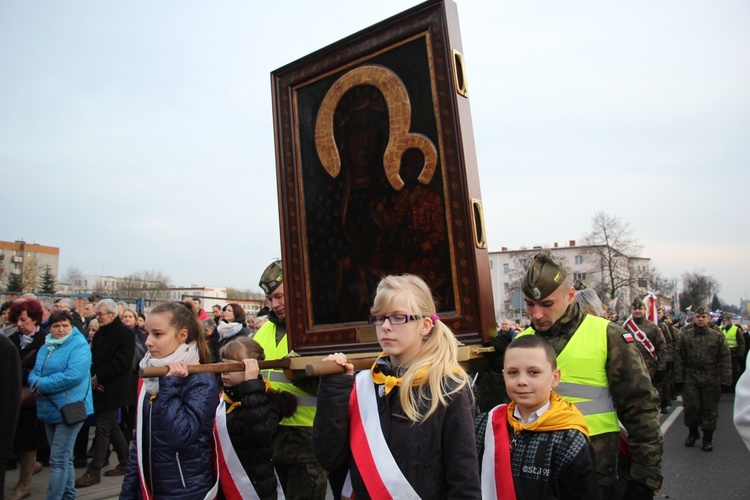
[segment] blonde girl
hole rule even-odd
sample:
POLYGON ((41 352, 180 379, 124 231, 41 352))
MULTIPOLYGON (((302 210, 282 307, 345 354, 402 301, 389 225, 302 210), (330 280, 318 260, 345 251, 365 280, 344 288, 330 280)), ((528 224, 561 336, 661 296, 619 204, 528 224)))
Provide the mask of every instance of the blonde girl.
POLYGON ((145 346, 149 349, 140 364, 140 368, 167 366, 169 372, 163 377, 143 379, 139 392, 135 442, 131 449, 131 455, 120 495, 121 499, 149 498, 170 499, 191 499, 214 498, 218 489, 215 463, 212 457, 214 450, 212 431, 219 393, 215 377, 211 374, 201 373, 188 376, 187 366, 200 363, 210 363, 210 354, 205 342, 201 325, 192 310, 177 302, 169 302, 155 306, 144 323, 148 335, 145 346))
POLYGON ((320 377, 317 412, 313 429, 313 443, 316 454, 324 468, 332 472, 348 466, 349 474, 341 494, 348 497, 352 492, 356 498, 481 498, 477 458, 474 438, 473 401, 469 378, 457 362, 457 341, 451 330, 438 317, 430 289, 422 279, 414 275, 386 276, 378 285, 369 322, 376 327, 377 338, 383 352, 371 369, 354 376, 353 367, 340 352, 325 358, 346 368, 346 374, 320 377))

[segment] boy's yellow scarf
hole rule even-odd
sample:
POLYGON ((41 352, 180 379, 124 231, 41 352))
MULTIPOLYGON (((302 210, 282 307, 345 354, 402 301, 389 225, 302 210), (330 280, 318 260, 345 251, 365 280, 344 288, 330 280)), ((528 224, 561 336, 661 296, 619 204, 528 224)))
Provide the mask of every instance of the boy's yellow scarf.
POLYGON ((507 414, 508 422, 515 434, 519 434, 525 430, 535 432, 546 432, 558 430, 573 429, 579 430, 588 437, 588 428, 583 415, 574 405, 564 400, 554 392, 551 392, 550 399, 550 407, 539 419, 532 423, 528 424, 524 424, 518 421, 514 416, 515 402, 511 402, 507 408, 507 414))

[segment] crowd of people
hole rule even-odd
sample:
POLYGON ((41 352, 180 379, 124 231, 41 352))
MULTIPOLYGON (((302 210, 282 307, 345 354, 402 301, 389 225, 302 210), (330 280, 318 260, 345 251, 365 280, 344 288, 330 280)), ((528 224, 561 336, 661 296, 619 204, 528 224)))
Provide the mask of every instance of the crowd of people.
POLYGON ((335 498, 653 498, 660 491, 663 438, 658 417, 682 393, 690 448, 702 437, 701 450, 712 451, 720 393, 732 390, 744 369, 748 333, 725 317, 717 327, 704 306, 694 309, 686 325, 673 324, 666 308, 660 311, 658 325, 646 320, 646 305, 636 297, 624 322, 610 315, 592 289, 575 290, 561 262, 548 251, 541 251, 528 268, 522 286, 529 323, 523 326, 504 319, 489 344, 495 348, 478 388, 458 361, 458 341, 438 314, 432 292, 422 278, 408 274, 381 278, 368 316, 382 352, 369 369, 355 373, 353 362, 341 351, 326 357, 336 373, 290 381, 283 368, 260 364, 289 355, 282 264, 278 260, 267 267, 259 281, 270 306, 251 319, 236 302, 205 312, 198 299, 159 303, 144 315, 110 298, 86 304, 80 317, 72 300, 27 296, 2 305, 3 325, 0 340, 0 375, 5 382, 0 398, 0 487, 4 487, 5 465, 20 467, 19 480, 8 499, 17 500, 30 496, 34 476, 48 463, 50 470, 47 499, 76 498, 76 490, 99 483, 102 476, 124 476, 120 498, 196 498, 324 499, 329 489, 335 498), (215 374, 193 367, 222 362, 237 366, 215 374), (89 448, 90 426, 97 427, 89 448), (620 423, 627 432, 627 441, 621 437, 620 423), (76 479, 76 466, 87 467, 76 479))

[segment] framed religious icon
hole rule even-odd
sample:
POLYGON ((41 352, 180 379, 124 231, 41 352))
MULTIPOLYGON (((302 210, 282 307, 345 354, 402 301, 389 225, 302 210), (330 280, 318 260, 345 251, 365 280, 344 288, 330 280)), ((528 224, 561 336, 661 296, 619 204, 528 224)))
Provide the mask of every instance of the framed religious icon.
POLYGON ((432 288, 441 316, 465 345, 482 343, 496 328, 466 79, 455 3, 448 1, 428 1, 272 72, 278 187, 288 337, 291 349, 300 354, 378 350, 375 329, 367 323, 376 285, 383 275, 409 273, 422 276, 432 288))

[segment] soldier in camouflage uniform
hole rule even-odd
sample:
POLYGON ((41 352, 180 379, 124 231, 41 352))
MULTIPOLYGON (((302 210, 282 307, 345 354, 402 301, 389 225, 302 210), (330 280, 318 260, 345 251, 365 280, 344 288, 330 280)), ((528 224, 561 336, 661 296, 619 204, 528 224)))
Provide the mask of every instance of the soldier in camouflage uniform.
POLYGON ((712 437, 717 425, 718 415, 718 406, 722 390, 728 390, 731 386, 731 364, 730 353, 725 336, 709 326, 710 320, 707 307, 701 306, 695 312, 692 324, 683 328, 682 337, 678 340, 675 359, 675 382, 677 390, 682 388, 684 411, 684 423, 690 430, 684 445, 691 448, 699 437, 698 426, 702 427, 703 433, 702 451, 712 451, 712 437))
POLYGON ((646 308, 641 298, 635 298, 631 306, 631 315, 638 328, 645 334, 649 341, 653 344, 654 350, 653 354, 649 352, 645 345, 638 340, 636 343, 646 365, 653 384, 658 387, 663 381, 669 355, 667 351, 666 342, 662 333, 656 324, 649 321, 646 317, 646 308))
MULTIPOLYGON (((328 476, 316 457, 312 447, 312 428, 317 402, 315 395, 317 391, 317 378, 290 381, 282 370, 262 370, 261 374, 276 391, 287 391, 297 396, 299 403, 295 416, 281 419, 274 441, 273 461, 286 500, 323 500, 326 495, 328 476)), ((289 346, 287 337, 283 270, 281 261, 275 261, 266 268, 258 284, 265 293, 271 309, 267 321, 255 334, 253 338, 263 347, 267 360, 281 359, 289 355, 289 346)))
POLYGON ((658 313, 658 325, 661 330, 666 342, 666 351, 667 355, 665 376, 660 386, 657 386, 661 400, 661 413, 665 414, 668 413, 668 409, 671 405, 673 393, 673 379, 674 353, 676 348, 677 334, 671 323, 671 319, 664 308, 659 308, 658 313))
MULTIPOLYGON (((563 352, 581 326, 589 316, 582 312, 578 304, 574 302, 575 291, 560 261, 547 248, 536 255, 528 270, 522 285, 527 310, 533 326, 520 334, 540 334, 552 345, 560 361, 564 353, 569 362, 592 368, 591 378, 595 378, 597 373, 606 378, 609 400, 613 403, 620 420, 628 432, 630 458, 632 462, 628 479, 625 499, 651 498, 660 488, 662 482, 661 469, 663 438, 658 419, 658 394, 652 384, 644 362, 635 345, 633 337, 619 326, 602 318, 594 318, 604 326, 606 353, 602 353, 604 366, 594 366, 591 356, 572 357, 563 352)), ((617 479, 619 434, 615 421, 615 430, 597 434, 591 433, 591 441, 596 453, 596 464, 600 498, 609 498, 606 487, 617 479)), ((582 343, 585 336, 577 340, 582 343)), ((586 329, 586 336, 592 330, 586 329)))

